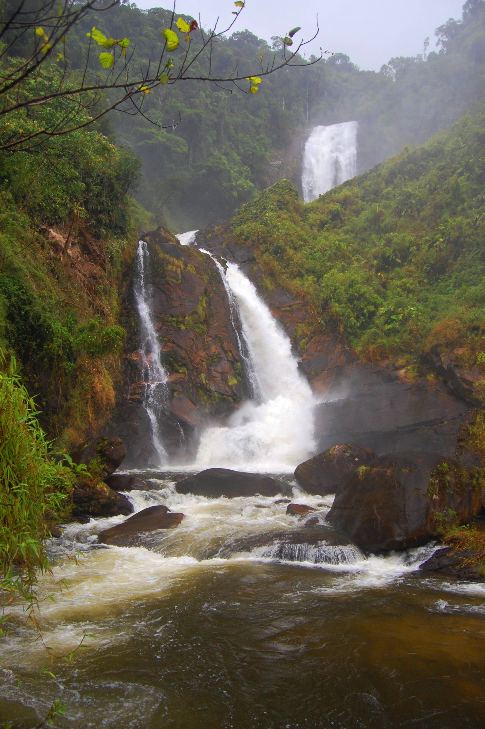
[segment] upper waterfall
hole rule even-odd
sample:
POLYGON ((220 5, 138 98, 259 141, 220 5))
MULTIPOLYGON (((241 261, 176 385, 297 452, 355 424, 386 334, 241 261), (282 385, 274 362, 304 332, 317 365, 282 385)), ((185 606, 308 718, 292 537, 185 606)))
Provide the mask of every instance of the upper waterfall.
POLYGON ((358 122, 351 121, 327 126, 316 126, 311 133, 305 145, 303 164, 302 183, 303 198, 305 202, 310 202, 331 189, 356 175, 357 167, 357 142, 358 122))
POLYGON ((250 470, 281 472, 291 470, 300 462, 309 456, 314 450, 313 395, 309 385, 299 372, 297 361, 292 353, 290 341, 277 322, 249 279, 245 276, 236 264, 228 263, 226 270, 220 269, 228 288, 237 304, 243 333, 249 356, 249 377, 256 385, 257 398, 243 404, 224 426, 209 427, 202 434, 196 460, 196 467, 221 466, 250 470))

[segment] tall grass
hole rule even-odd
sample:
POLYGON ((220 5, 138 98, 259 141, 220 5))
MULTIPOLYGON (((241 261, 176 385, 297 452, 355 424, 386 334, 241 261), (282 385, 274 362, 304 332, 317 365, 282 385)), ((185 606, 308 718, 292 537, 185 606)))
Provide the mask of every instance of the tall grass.
POLYGON ((31 601, 37 572, 48 567, 43 541, 49 534, 49 521, 53 522, 59 513, 72 485, 72 472, 52 457, 50 446, 37 419, 38 412, 34 402, 21 382, 14 358, 9 362, 0 354, 0 590, 19 593, 24 598, 31 601))

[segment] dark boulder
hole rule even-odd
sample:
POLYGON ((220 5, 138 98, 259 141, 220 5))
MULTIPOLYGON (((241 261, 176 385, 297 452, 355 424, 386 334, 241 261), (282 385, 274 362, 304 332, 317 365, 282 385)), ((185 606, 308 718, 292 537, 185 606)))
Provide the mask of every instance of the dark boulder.
POLYGON ((297 467, 294 474, 299 485, 308 493, 322 495, 335 493, 339 487, 357 468, 370 464, 376 457, 374 452, 363 447, 347 444, 338 444, 324 452, 304 462, 297 467))
POLYGON ((240 472, 221 468, 211 468, 178 482, 176 488, 179 493, 185 494, 189 493, 210 498, 229 497, 250 497, 258 494, 271 497, 288 491, 288 485, 270 477, 258 474, 240 472))
POLYGON ((80 479, 73 489, 72 496, 72 515, 75 520, 87 521, 91 518, 104 517, 108 517, 120 515, 127 515, 133 512, 133 506, 126 496, 115 491, 102 481, 97 481, 89 477, 85 477, 80 479))
POLYGON ((482 555, 481 565, 475 552, 472 550, 455 551, 452 547, 448 546, 439 549, 425 562, 419 568, 421 572, 428 573, 435 573, 443 576, 467 580, 483 580, 485 568, 482 555))
POLYGON ((99 541, 107 544, 121 546, 128 546, 140 533, 153 531, 163 529, 172 529, 179 525, 184 518, 184 514, 180 513, 170 512, 166 506, 160 505, 156 505, 145 509, 137 513, 122 523, 101 532, 98 536, 99 541))
POLYGON ((305 516, 312 512, 316 512, 316 509, 307 505, 291 503, 287 506, 286 513, 287 515, 296 516, 305 516))
POLYGON ((340 488, 328 516, 328 520, 333 526, 342 531, 358 546, 371 552, 410 548, 423 544, 453 524, 465 523, 479 513, 481 506, 481 490, 483 486, 479 470, 466 468, 454 461, 438 455, 418 453, 412 453, 405 456, 385 456, 378 458, 369 466, 363 466, 356 470, 340 488))
POLYGON ((147 482, 132 474, 122 474, 114 473, 106 478, 106 482, 109 487, 117 491, 146 490, 149 488, 147 482))

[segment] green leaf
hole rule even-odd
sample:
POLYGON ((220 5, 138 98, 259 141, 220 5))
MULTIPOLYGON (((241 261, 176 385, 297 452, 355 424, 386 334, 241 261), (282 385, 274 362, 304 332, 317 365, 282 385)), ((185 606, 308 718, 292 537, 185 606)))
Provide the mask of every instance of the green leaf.
POLYGON ((164 29, 163 32, 166 42, 167 51, 171 52, 175 51, 178 47, 180 42, 179 37, 176 32, 170 29, 164 29))
POLYGON ((293 40, 288 36, 287 36, 283 38, 282 41, 285 46, 292 46, 293 44, 293 40))
POLYGON ((46 37, 47 35, 43 27, 38 26, 38 27, 35 28, 35 34, 40 37, 46 37))
POLYGON ((190 33, 190 24, 185 21, 182 17, 179 17, 176 23, 177 28, 183 33, 185 34, 190 33))
POLYGON ((169 77, 167 73, 162 73, 160 77, 159 78, 160 83, 163 85, 165 85, 169 83, 169 77))
POLYGON ((301 27, 299 26, 294 28, 288 32, 288 37, 293 38, 296 33, 301 30, 301 27))
POLYGON ((114 64, 114 56, 112 53, 108 52, 103 52, 98 55, 99 61, 101 66, 106 69, 110 69, 114 64))
POLYGON ((234 3, 235 6, 240 8, 244 8, 245 4, 246 3, 242 0, 236 0, 234 3))
POLYGON ((93 26, 91 32, 85 34, 92 39, 96 43, 101 46, 105 48, 111 48, 115 43, 114 39, 108 38, 102 31, 97 28, 93 26))

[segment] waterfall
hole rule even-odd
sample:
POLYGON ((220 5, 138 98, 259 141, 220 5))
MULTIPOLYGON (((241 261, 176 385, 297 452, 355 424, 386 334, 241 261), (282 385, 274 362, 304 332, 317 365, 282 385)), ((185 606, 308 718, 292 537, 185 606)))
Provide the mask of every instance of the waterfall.
POLYGON ((305 202, 310 202, 331 189, 356 175, 357 163, 357 142, 358 122, 353 121, 327 126, 316 126, 311 133, 305 145, 303 165, 302 182, 303 197, 305 202))
POLYGON ((195 241, 196 235, 199 231, 195 230, 186 232, 177 234, 176 233, 176 237, 179 241, 181 245, 188 246, 193 245, 195 241))
POLYGON ((280 327, 250 281, 234 263, 228 263, 225 271, 221 265, 219 270, 229 294, 238 310, 244 338, 248 351, 248 376, 254 383, 258 398, 245 402, 224 426, 208 427, 202 434, 196 460, 196 467, 223 466, 249 470, 272 471, 291 471, 295 465, 309 456, 314 449, 313 396, 309 385, 299 372, 297 362, 292 353, 290 340, 280 327))
POLYGON ((225 269, 219 260, 208 251, 201 248, 199 250, 210 257, 213 261, 218 271, 226 293, 229 305, 231 324, 237 342, 238 350, 241 359, 244 364, 244 369, 251 396, 254 400, 260 395, 258 383, 250 357, 249 351, 249 347, 243 328, 242 330, 239 308, 237 300, 229 284, 225 269))
POLYGON ((153 465, 161 466, 167 463, 167 454, 162 441, 159 424, 161 415, 167 406, 168 398, 168 375, 161 362, 161 351, 146 286, 146 275, 150 256, 147 242, 139 241, 136 260, 136 274, 134 292, 140 325, 141 342, 139 353, 141 357, 144 387, 143 404, 149 419, 153 447, 158 459, 158 463, 153 465))

